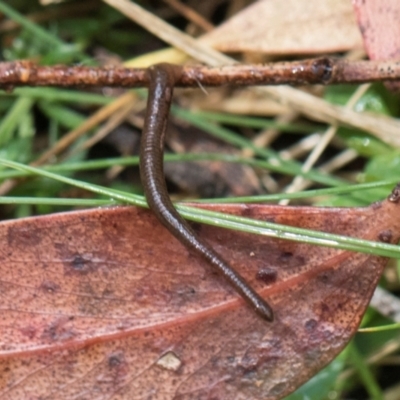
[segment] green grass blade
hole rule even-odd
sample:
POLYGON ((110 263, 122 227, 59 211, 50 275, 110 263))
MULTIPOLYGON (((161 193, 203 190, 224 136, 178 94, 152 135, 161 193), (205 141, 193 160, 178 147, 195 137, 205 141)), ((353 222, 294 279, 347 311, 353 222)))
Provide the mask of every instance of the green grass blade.
POLYGON ((29 197, 14 197, 8 196, 6 197, 0 197, 0 204, 8 204, 19 205, 23 204, 38 205, 67 206, 78 207, 94 207, 114 205, 119 204, 113 200, 93 199, 89 199, 57 198, 51 198, 29 197))
MULTIPOLYGON (((177 208, 185 218, 198 222, 241 231, 272 237, 335 248, 389 257, 395 257, 400 258, 400 249, 398 246, 376 242, 320 232, 262 221, 203 210, 178 204, 177 208)), ((109 197, 114 200, 123 203, 127 203, 142 207, 148 207, 145 199, 141 196, 103 187, 54 174, 53 173, 7 160, 0 159, 0 164, 8 167, 30 172, 93 192, 109 197)))
POLYGON ((12 97, 15 96, 25 96, 34 98, 40 100, 45 100, 51 102, 59 101, 62 102, 67 102, 75 104, 79 103, 87 105, 89 104, 96 105, 106 105, 112 102, 114 98, 98 94, 84 92, 80 91, 68 90, 56 88, 51 88, 42 87, 38 88, 16 88, 11 93, 4 91, 0 91, 0 96, 12 97))
POLYGON ((14 9, 7 5, 6 5, 4 1, 0 1, 0 11, 5 15, 16 22, 39 39, 47 43, 52 46, 56 46, 59 47, 63 46, 67 46, 64 42, 60 40, 57 36, 53 35, 28 19, 14 9))
POLYGON ((0 124, 0 146, 2 146, 9 142, 11 138, 13 133, 19 124, 21 120, 21 115, 26 115, 32 106, 33 104, 33 99, 26 97, 21 97, 16 100, 11 108, 7 114, 2 120, 0 124))
POLYGON ((370 370, 365 360, 364 360, 353 342, 349 347, 349 359, 352 363, 358 374, 365 388, 368 392, 372 400, 384 400, 384 396, 380 387, 376 380, 374 374, 370 370))
POLYGON ((357 331, 360 333, 372 333, 386 331, 391 330, 395 330, 400 329, 400 323, 396 323, 392 324, 373 327, 361 328, 357 331))
POLYGON ((196 111, 194 114, 198 117, 216 122, 249 128, 270 129, 276 129, 282 132, 299 133, 312 133, 326 128, 322 125, 318 126, 314 124, 303 124, 299 123, 287 124, 278 122, 264 118, 254 117, 224 113, 205 111, 196 111))

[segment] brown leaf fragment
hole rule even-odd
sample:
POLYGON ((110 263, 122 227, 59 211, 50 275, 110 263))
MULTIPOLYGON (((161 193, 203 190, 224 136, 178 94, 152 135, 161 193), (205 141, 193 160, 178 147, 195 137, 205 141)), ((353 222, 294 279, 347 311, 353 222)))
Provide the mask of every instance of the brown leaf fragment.
MULTIPOLYGON (((234 291, 201 260, 191 254, 159 224, 150 212, 131 206, 59 214, 4 222, 0 224, 1 247, 0 388, 1 399, 210 399, 279 399, 296 389, 336 356, 356 331, 386 262, 386 258, 270 238, 208 226, 194 225, 199 235, 205 238, 269 301, 275 312, 275 321, 269 324, 260 319, 234 291)), ((284 224, 396 244, 400 237, 399 186, 388 199, 365 208, 288 207, 265 205, 202 205, 203 208, 284 224)))
POLYGON ((204 36, 202 39, 219 51, 230 52, 254 52, 274 55, 297 54, 313 54, 328 53, 358 49, 362 49, 362 39, 357 27, 350 0, 288 0, 283 2, 278 0, 260 0, 239 13, 223 24, 204 36))

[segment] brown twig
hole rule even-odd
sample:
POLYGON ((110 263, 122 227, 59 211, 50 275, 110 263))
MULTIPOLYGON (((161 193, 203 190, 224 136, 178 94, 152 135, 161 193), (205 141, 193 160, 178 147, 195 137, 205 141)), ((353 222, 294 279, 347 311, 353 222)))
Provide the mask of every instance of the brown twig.
MULTIPOLYGON (((318 84, 357 83, 377 81, 387 81, 400 80, 400 62, 390 61, 353 61, 330 58, 319 58, 310 60, 290 62, 283 62, 260 65, 231 65, 223 67, 187 66, 183 68, 182 76, 175 85, 179 87, 220 86, 228 84, 237 86, 258 85, 277 85, 288 84, 293 85, 318 84)), ((106 86, 130 88, 148 86, 149 82, 145 69, 113 68, 100 68, 77 66, 39 66, 25 61, 0 63, 0 88, 10 89, 16 86, 62 86, 66 87, 81 86, 106 86)))

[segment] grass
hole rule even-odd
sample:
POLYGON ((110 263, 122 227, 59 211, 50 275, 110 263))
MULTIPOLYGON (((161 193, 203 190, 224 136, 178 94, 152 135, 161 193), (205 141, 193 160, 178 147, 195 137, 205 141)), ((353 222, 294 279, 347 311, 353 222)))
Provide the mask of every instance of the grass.
MULTIPOLYGON (((210 202, 263 202, 295 200, 311 205, 362 206, 385 197, 399 179, 400 151, 375 138, 371 134, 340 125, 316 166, 306 169, 304 163, 311 148, 302 149, 306 139, 317 133, 321 134, 330 126, 300 117, 282 123, 279 117, 242 115, 225 112, 219 109, 194 111, 196 99, 192 98, 191 106, 175 105, 172 111, 175 124, 183 130, 204 132, 231 150, 228 154, 219 151, 189 152, 166 155, 166 162, 178 163, 192 161, 210 162, 215 161, 250 169, 263 185, 261 194, 200 200, 210 202), (285 193, 292 180, 301 178, 302 187, 312 189, 285 193), (340 156, 353 151, 349 164, 336 162, 340 156), (259 146, 261 140, 270 140, 271 145, 259 146), (265 193, 272 188, 275 193, 265 193)), ((76 208, 118 204, 132 204, 142 207, 146 206, 140 187, 131 183, 137 175, 138 156, 115 156, 115 148, 108 144, 96 149, 103 156, 95 158, 96 148, 77 148, 108 120, 110 115, 93 120, 74 142, 49 162, 37 168, 27 166, 70 132, 78 129, 90 121, 94 113, 100 113, 115 102, 121 94, 117 91, 91 91, 54 88, 17 88, 11 92, 0 92, 0 180, 22 179, 0 198, 2 218, 13 218, 76 208), (128 173, 109 179, 107 174, 117 166, 128 169, 128 173), (65 198, 73 186, 79 188, 84 198, 65 198)), ((62 11, 56 18, 58 5, 51 6, 56 14, 47 14, 48 9, 39 7, 29 0, 18 0, 11 6, 0 0, 0 11, 20 27, 0 30, 3 50, 2 57, 8 60, 31 58, 43 64, 72 63, 97 64, 93 49, 99 48, 131 63, 143 56, 142 42, 147 42, 156 49, 161 43, 131 24, 119 13, 103 4, 97 5, 96 11, 64 17, 62 11), (39 10, 43 23, 39 24, 27 17, 39 10)), ((372 332, 359 334, 339 358, 289 398, 293 400, 302 398, 319 399, 321 384, 338 398, 354 389, 359 382, 372 399, 385 399, 387 389, 380 386, 379 367, 369 365, 371 342, 374 354, 383 352, 387 343, 398 338, 398 331, 385 329, 385 341, 381 336, 381 327, 372 332), (356 381, 349 371, 355 371, 360 380, 356 381)), ((371 242, 315 232, 199 210, 180 203, 179 210, 187 219, 258 234, 292 238, 299 241, 400 258, 400 251, 397 246, 371 242)), ((357 102, 356 108, 396 118, 398 98, 389 95, 382 85, 374 83, 357 102)), ((346 104, 358 88, 339 86, 326 89, 324 97, 328 103, 346 104)), ((394 290, 399 290, 399 267, 393 262, 382 283, 394 290)), ((390 324, 390 320, 382 320, 377 312, 369 309, 362 327, 390 324)), ((135 91, 138 113, 143 107, 143 91, 135 91)), ((139 131, 135 121, 127 121, 131 132, 139 131)), ((240 99, 241 92, 232 94, 240 99)))

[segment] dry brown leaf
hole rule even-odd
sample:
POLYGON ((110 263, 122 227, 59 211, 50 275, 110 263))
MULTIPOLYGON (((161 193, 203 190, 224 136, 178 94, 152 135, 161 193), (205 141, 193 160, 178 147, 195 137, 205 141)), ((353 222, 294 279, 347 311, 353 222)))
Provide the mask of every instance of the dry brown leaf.
POLYGON ((357 27, 350 0, 289 0, 285 1, 275 0, 260 0, 239 13, 223 24, 204 36, 204 41, 220 51, 229 52, 256 52, 274 55, 291 54, 314 54, 353 50, 362 48, 362 39, 357 27))
MULTIPOLYGON (((208 265, 191 254, 161 226, 150 212, 132 207, 124 207, 67 213, 0 223, 0 237, 4 244, 1 256, 1 279, 0 395, 2 399, 255 399, 278 399, 292 391, 335 357, 355 332, 386 262, 384 258, 269 238, 208 226, 194 225, 197 232, 211 243, 271 304, 275 311, 275 322, 266 324, 236 294, 225 281, 211 272, 208 265)), ((202 207, 254 218, 374 240, 396 243, 400 235, 399 203, 386 200, 366 208, 338 208, 288 207, 257 205, 211 205, 202 207)))

